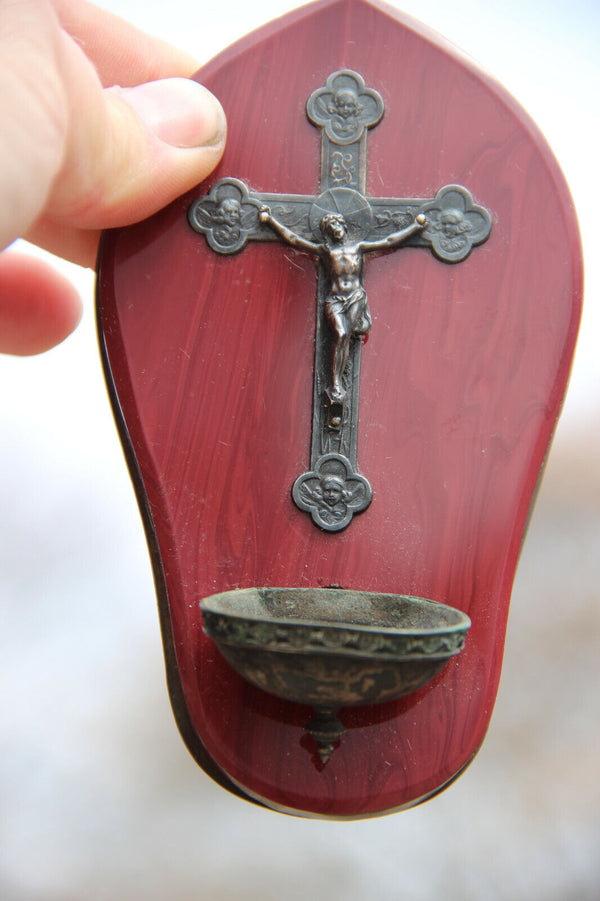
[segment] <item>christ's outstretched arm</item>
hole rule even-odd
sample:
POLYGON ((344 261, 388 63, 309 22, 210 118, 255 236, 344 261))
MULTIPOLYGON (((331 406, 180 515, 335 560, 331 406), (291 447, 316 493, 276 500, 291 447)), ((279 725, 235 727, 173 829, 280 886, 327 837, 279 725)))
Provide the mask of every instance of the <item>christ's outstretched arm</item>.
POLYGON ((359 243, 358 248, 359 252, 370 252, 380 250, 390 249, 398 246, 414 234, 426 228, 429 223, 427 219, 423 214, 419 214, 411 225, 399 231, 390 234, 387 238, 377 241, 365 241, 359 243))
POLYGON ((308 241, 290 229, 273 217, 268 206, 264 205, 259 208, 259 220, 263 223, 267 224, 289 244, 294 247, 315 254, 320 254, 322 249, 322 245, 308 241))

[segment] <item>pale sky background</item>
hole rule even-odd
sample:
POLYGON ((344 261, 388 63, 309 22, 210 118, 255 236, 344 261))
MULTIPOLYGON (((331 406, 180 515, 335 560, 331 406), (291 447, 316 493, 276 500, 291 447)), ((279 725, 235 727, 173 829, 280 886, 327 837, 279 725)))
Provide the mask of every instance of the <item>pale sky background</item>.
MULTIPOLYGON (((92 274, 64 264, 86 301, 83 323, 63 345, 35 359, 0 358, 0 889, 2 901, 156 901, 163 898, 260 901, 354 897, 359 901, 425 901, 442 896, 448 901, 595 901, 600 894, 600 833, 597 790, 598 747, 584 731, 599 713, 585 709, 598 692, 586 677, 597 650, 564 661, 560 643, 539 658, 540 684, 552 681, 551 656, 564 668, 556 691, 587 699, 579 712, 548 696, 541 711, 530 710, 527 686, 508 659, 497 717, 498 724, 518 717, 550 735, 556 767, 538 743, 522 764, 509 757, 515 748, 493 719, 489 737, 468 773, 436 800, 413 811, 369 823, 340 826, 285 818, 244 804, 212 784, 190 759, 176 732, 167 697, 153 584, 142 528, 106 396, 95 334, 92 274), (580 744, 562 750, 564 717, 580 744), (575 770, 567 792, 564 768, 575 770)), ((600 288, 598 156, 600 77, 600 3, 596 0, 430 0, 396 5, 450 39, 504 84, 543 130, 571 187, 582 231, 586 266, 584 318, 569 393, 555 443, 556 455, 582 441, 597 471, 576 474, 591 494, 600 484, 600 288)), ((284 1, 103 0, 101 4, 206 61, 235 39, 297 5, 284 1)), ((558 550, 549 551, 536 531, 536 514, 526 549, 507 658, 526 651, 527 603, 544 570, 557 582, 582 568, 581 515, 571 512, 556 524, 558 550)), ((572 594, 585 599, 582 634, 599 607, 597 574, 572 594)), ((588 564, 599 557, 597 543, 585 549, 588 564)))

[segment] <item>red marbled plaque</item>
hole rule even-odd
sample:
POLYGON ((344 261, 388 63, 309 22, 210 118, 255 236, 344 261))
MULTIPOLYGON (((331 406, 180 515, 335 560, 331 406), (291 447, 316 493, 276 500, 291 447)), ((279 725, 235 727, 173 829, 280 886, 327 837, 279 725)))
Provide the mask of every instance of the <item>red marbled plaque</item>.
POLYGON ((483 741, 497 691, 511 588, 527 517, 564 394, 579 321, 582 276, 578 231, 569 193, 555 160, 534 124, 505 91, 443 40, 386 7, 363 0, 324 0, 262 28, 210 63, 196 76, 220 98, 229 119, 229 140, 223 161, 209 181, 144 223, 105 234, 100 262, 98 314, 107 378, 152 551, 173 704, 181 731, 193 755, 222 785, 272 806, 313 816, 366 817, 416 803, 439 790, 467 765, 483 741), (239 177, 257 192, 318 193, 320 136, 304 114, 306 99, 334 70, 351 67, 384 97, 386 115, 368 137, 368 196, 431 197, 445 184, 461 184, 494 215, 491 237, 459 265, 445 265, 424 248, 409 248, 367 259, 364 276, 375 324, 362 352, 358 464, 373 486, 373 503, 341 533, 324 533, 292 503, 290 487, 310 461, 316 278, 314 259, 277 243, 251 243, 237 256, 218 256, 187 223, 187 207, 220 177, 239 177), (251 586, 331 586, 423 596, 466 611, 473 622, 464 650, 429 685, 402 701, 340 712, 347 733, 326 766, 319 765, 313 741, 303 731, 312 710, 265 694, 235 675, 203 632, 199 600, 218 591, 251 586))

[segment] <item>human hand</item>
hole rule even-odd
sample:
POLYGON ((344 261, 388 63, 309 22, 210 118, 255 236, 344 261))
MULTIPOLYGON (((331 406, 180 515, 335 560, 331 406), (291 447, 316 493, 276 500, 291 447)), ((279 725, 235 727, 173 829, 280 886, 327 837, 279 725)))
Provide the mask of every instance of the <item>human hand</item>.
MULTIPOLYGON (((0 142, 2 165, 0 169, 0 250, 21 236, 68 260, 90 267, 94 266, 101 229, 128 225, 147 217, 204 179, 220 160, 225 144, 225 115, 213 95, 189 78, 199 66, 192 58, 84 0, 13 0, 0 4, 0 142)), ((73 285, 44 262, 9 250, 0 253, 0 351, 25 355, 43 351, 62 341, 77 326, 82 306, 73 285)))
POLYGON ((260 222, 264 223, 268 223, 271 219, 271 215, 270 208, 266 205, 262 204, 259 208, 258 219, 259 217, 260 222))
POLYGON ((429 222, 427 218, 424 214, 419 214, 416 218, 416 222, 421 228, 425 228, 428 226, 429 222))

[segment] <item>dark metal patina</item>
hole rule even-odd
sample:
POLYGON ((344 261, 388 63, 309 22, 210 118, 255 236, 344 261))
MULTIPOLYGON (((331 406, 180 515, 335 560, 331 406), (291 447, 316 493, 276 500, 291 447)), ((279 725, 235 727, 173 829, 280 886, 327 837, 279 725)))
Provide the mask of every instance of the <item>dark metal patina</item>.
POLYGON ((451 263, 463 261, 475 246, 484 242, 490 234, 492 218, 486 209, 475 204, 467 188, 457 185, 443 186, 434 198, 366 198, 367 130, 376 126, 384 115, 384 104, 379 92, 367 87, 361 75, 350 70, 339 70, 328 77, 326 85, 314 91, 307 101, 307 117, 321 132, 321 193, 318 197, 254 192, 236 178, 223 178, 190 206, 188 217, 192 227, 205 236, 210 247, 218 253, 231 254, 242 250, 248 241, 280 240, 314 255, 319 259, 311 459, 310 470, 297 478, 292 491, 296 506, 310 513, 314 522, 326 531, 340 531, 371 502, 372 490, 366 478, 358 473, 357 454, 359 380, 361 340, 371 328, 371 318, 363 282, 364 256, 371 252, 393 249, 402 245, 429 247, 440 261, 451 263))
POLYGON ((443 604, 415 597, 327 588, 251 588, 234 590, 206 597, 201 603, 205 631, 215 642, 230 665, 250 683, 278 697, 312 706, 318 715, 305 727, 316 741, 321 760, 326 763, 345 730, 336 714, 341 708, 388 702, 415 691, 431 680, 451 658, 462 650, 470 621, 466 614, 443 604))

